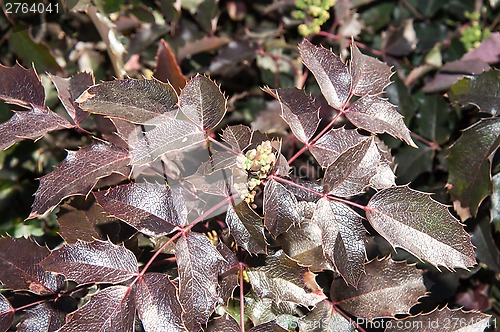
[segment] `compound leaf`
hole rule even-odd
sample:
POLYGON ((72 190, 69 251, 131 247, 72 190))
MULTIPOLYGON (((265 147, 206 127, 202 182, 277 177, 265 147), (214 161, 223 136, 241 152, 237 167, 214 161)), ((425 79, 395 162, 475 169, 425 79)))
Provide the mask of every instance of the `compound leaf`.
POLYGON ((29 108, 34 107, 45 111, 45 92, 40 79, 34 68, 26 69, 17 63, 11 67, 7 67, 0 64, 0 76, 2 79, 0 82, 0 98, 7 102, 29 108))
POLYGON ((300 220, 297 210, 297 200, 294 195, 290 192, 281 184, 272 179, 271 181, 267 182, 264 189, 264 223, 266 227, 275 238, 288 230, 292 224, 297 224, 300 220))
POLYGON ((61 248, 54 251, 44 260, 40 264, 48 270, 54 272, 63 274, 67 279, 72 280, 80 284, 91 283, 117 283, 128 279, 136 275, 138 271, 138 264, 135 255, 122 245, 115 245, 110 242, 96 240, 92 242, 87 242, 79 241, 74 244, 64 244, 61 248))
POLYGON ((159 45, 156 57, 156 64, 154 74, 153 76, 157 79, 163 82, 169 82, 178 94, 180 93, 182 88, 186 85, 187 79, 183 74, 177 62, 174 54, 170 46, 166 41, 162 39, 159 45))
POLYGON ((133 295, 130 287, 124 286, 112 286, 99 291, 84 305, 67 318, 67 323, 57 331, 64 332, 77 332, 100 331, 117 331, 130 332, 134 331, 135 309, 133 305, 133 295))
POLYGON ((40 295, 52 294, 63 288, 64 284, 64 278, 49 272, 38 264, 50 254, 50 251, 45 247, 38 246, 35 242, 22 238, 17 239, 8 237, 0 238, 0 280, 6 289, 27 290, 40 295))
POLYGON ((134 300, 137 311, 145 330, 149 332, 159 332, 163 331, 180 332, 187 331, 183 323, 181 317, 183 311, 178 299, 178 293, 176 288, 167 275, 160 273, 147 273, 139 280, 134 296, 134 300))
POLYGON ((394 324, 386 329, 386 332, 430 332, 435 330, 435 327, 439 327, 440 330, 444 332, 464 332, 483 331, 488 327, 490 327, 489 320, 492 316, 477 312, 472 311, 466 312, 460 309, 454 310, 445 307, 440 310, 436 309, 429 313, 409 317, 402 320, 402 324, 394 324))
POLYGON ((208 78, 198 74, 186 84, 180 95, 179 100, 180 108, 185 115, 199 127, 206 131, 215 128, 223 118, 226 112, 226 100, 219 88, 215 83, 208 78))
POLYGON ((66 315, 63 311, 57 310, 52 306, 48 303, 43 303, 34 307, 27 309, 23 317, 23 320, 16 326, 16 330, 22 332, 38 331, 41 332, 50 332, 55 331, 59 328, 65 324, 65 319, 66 315))
POLYGON ((201 324, 205 324, 208 320, 218 301, 218 294, 217 290, 218 282, 218 274, 219 268, 224 259, 207 237, 201 234, 189 232, 181 237, 176 243, 175 252, 177 260, 179 275, 179 297, 181 305, 184 308, 183 319, 185 325, 189 331, 199 331, 201 324))
POLYGON ((1 124, 0 125, 0 149, 6 149, 15 143, 27 139, 37 140, 39 139, 49 132, 59 130, 71 128, 72 126, 68 121, 54 112, 34 107, 30 110, 26 111, 15 111, 13 116, 7 121, 1 124))
POLYGON ((405 186, 396 186, 377 192, 368 203, 366 214, 368 220, 375 230, 393 246, 402 248, 419 258, 427 261, 436 266, 444 266, 450 269, 457 268, 467 268, 476 264, 473 247, 469 235, 458 221, 451 214, 445 205, 431 199, 429 194, 413 190, 405 186))
POLYGON ((331 286, 331 297, 333 302, 344 310, 355 316, 370 319, 381 317, 393 317, 397 314, 408 313, 409 309, 417 302, 418 298, 424 295, 426 290, 423 279, 423 272, 405 263, 398 263, 389 258, 379 260, 376 259, 370 262, 365 266, 366 274, 362 275, 356 288, 352 287, 347 287, 342 279, 335 279, 331 286))
POLYGON ((498 93, 500 89, 500 70, 492 69, 478 76, 474 76, 462 79, 452 86, 449 92, 449 96, 451 100, 464 106, 470 104, 477 106, 482 112, 487 112, 495 116, 500 115, 500 97, 498 93))
POLYGON ((320 87, 322 93, 328 102, 329 105, 336 109, 342 109, 347 102, 351 89, 351 83, 352 79, 347 65, 338 57, 332 52, 322 47, 313 46, 306 38, 299 45, 299 50, 304 63, 313 74, 320 87))
POLYGON ((125 150, 105 142, 98 142, 77 151, 69 151, 67 156, 63 163, 53 169, 55 171, 43 176, 40 180, 40 185, 35 194, 35 198, 30 217, 35 217, 42 214, 56 206, 66 197, 77 195, 87 195, 99 179, 115 172, 124 174, 128 174, 129 153, 125 150))
POLYGON ((320 122, 319 113, 319 108, 315 107, 314 99, 311 95, 307 95, 304 90, 302 90, 295 88, 282 89, 272 90, 280 103, 282 112, 281 116, 290 127, 293 133, 301 142, 306 143, 310 140, 316 131, 320 122))
POLYGON ((116 118, 139 124, 159 124, 175 114, 177 107, 177 96, 173 87, 168 83, 163 83, 157 80, 120 79, 120 80, 110 81, 95 85, 86 90, 83 94, 78 97, 77 101, 81 108, 93 113, 116 118))
POLYGON ((364 272, 364 265, 366 257, 365 250, 365 231, 361 221, 361 217, 345 204, 323 198, 318 201, 316 210, 314 211, 313 220, 318 225, 321 230, 322 236, 323 250, 325 254, 333 263, 346 282, 351 285, 356 286, 361 276, 364 272))
POLYGON ((484 199, 492 193, 491 164, 489 157, 493 154, 500 144, 500 118, 496 117, 481 120, 463 131, 462 135, 449 149, 448 159, 449 169, 448 182, 446 186, 454 202, 454 206, 457 211, 465 209, 460 215, 463 221, 472 215, 476 216, 478 207, 484 199))
POLYGON ((13 322, 15 310, 14 309, 5 297, 1 294, 0 295, 0 331, 3 332, 7 331, 9 329, 13 322))
POLYGON ((350 70, 352 77, 352 93, 357 96, 370 95, 374 95, 382 93, 385 87, 386 87, 391 83, 390 78, 392 74, 391 69, 388 65, 373 57, 362 54, 355 43, 351 43, 351 57, 350 70))
POLYGON ((237 204, 230 204, 229 203, 225 221, 229 229, 230 233, 233 237, 238 245, 239 245, 251 254, 262 254, 266 253, 266 242, 264 234, 264 229, 262 219, 255 211, 250 208, 246 202, 240 202, 237 204))
POLYGON ((136 142, 131 148, 131 165, 143 165, 152 162, 165 153, 189 148, 191 146, 205 141, 205 136, 199 128, 190 122, 171 118, 167 118, 162 123, 151 130, 146 132, 143 137, 136 142))
POLYGON ((86 90, 91 86, 94 85, 94 78, 92 74, 84 72, 82 73, 78 73, 70 78, 63 78, 53 75, 48 75, 56 87, 58 94, 60 100, 67 112, 73 120, 76 125, 82 124, 89 115, 89 113, 82 110, 75 100, 86 90))
POLYGON ((357 331, 354 324, 339 313, 338 309, 333 306, 331 302, 327 300, 324 300, 317 304, 315 308, 304 317, 299 320, 299 327, 300 331, 311 332, 353 332, 357 331))
POLYGON ((248 276, 254 290, 260 298, 269 298, 278 303, 284 301, 300 304, 306 306, 313 306, 325 298, 325 297, 315 280, 315 275, 306 267, 300 265, 289 257, 281 250, 280 250, 273 255, 266 258, 266 262, 264 266, 247 269, 248 276))
POLYGON ((97 201, 103 208, 105 212, 129 224, 141 232, 149 236, 156 237, 167 235, 173 231, 178 226, 184 224, 186 216, 182 213, 183 209, 178 198, 173 195, 171 188, 167 185, 145 182, 133 183, 118 186, 105 191, 94 192, 94 195, 97 201))
POLYGON ((345 112, 346 117, 355 125, 360 128, 376 133, 383 133, 385 132, 404 141, 411 146, 417 147, 411 138, 410 132, 403 121, 403 116, 397 112, 396 107, 388 101, 377 96, 371 96, 367 95, 362 97, 354 102, 345 112))

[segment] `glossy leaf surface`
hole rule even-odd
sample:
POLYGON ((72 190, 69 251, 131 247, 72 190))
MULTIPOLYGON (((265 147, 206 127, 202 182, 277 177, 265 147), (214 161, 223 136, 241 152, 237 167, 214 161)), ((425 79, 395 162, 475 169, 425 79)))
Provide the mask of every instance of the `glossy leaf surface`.
POLYGON ((266 252, 266 243, 262 218, 254 211, 250 208, 246 202, 240 202, 236 205, 230 204, 228 208, 225 221, 229 228, 230 232, 238 245, 239 245, 250 253, 257 254, 262 254, 266 252))
POLYGON ((1 294, 0 295, 0 331, 4 332, 8 330, 12 323, 14 318, 14 310, 6 298, 1 294))
POLYGON ((66 244, 54 251, 44 260, 40 264, 48 270, 54 272, 63 274, 68 279, 73 280, 79 284, 90 283, 118 283, 133 277, 138 271, 137 260, 134 254, 122 245, 115 245, 110 242, 98 241, 90 242, 84 242, 80 241, 72 245, 66 244))
POLYGON ((384 88, 390 84, 390 78, 392 74, 390 67, 386 64, 375 58, 362 54, 355 43, 351 43, 351 55, 350 70, 352 77, 352 93, 357 96, 370 95, 375 95, 383 92, 384 88))
POLYGON ((282 184, 272 180, 267 183, 264 189, 264 222, 266 227, 275 238, 287 230, 292 224, 297 223, 300 219, 296 208, 297 204, 297 200, 294 195, 287 190, 282 184))
POLYGON ((0 82, 0 98, 7 102, 29 108, 32 106, 39 109, 45 109, 45 92, 40 79, 34 68, 24 68, 17 62, 13 67, 7 67, 0 64, 0 76, 2 79, 0 82))
POLYGON ((50 332, 55 331, 59 328, 65 324, 66 314, 62 311, 57 310, 48 303, 44 303, 26 310, 23 319, 21 323, 17 325, 17 331, 24 332, 38 331, 43 332, 50 332))
POLYGON ((355 332, 356 330, 355 325, 338 312, 338 310, 327 299, 315 305, 317 306, 303 318, 299 320, 299 327, 300 331, 309 332, 355 332))

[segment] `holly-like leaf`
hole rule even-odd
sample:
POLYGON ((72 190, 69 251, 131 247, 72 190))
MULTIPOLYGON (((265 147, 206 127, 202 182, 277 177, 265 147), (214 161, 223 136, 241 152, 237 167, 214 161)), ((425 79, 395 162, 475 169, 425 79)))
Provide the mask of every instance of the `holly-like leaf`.
POLYGON ((310 95, 307 95, 304 90, 300 90, 296 88, 284 88, 282 89, 272 90, 272 92, 276 97, 280 103, 282 112, 281 116, 290 127, 293 133, 301 142, 306 143, 310 140, 316 131, 320 122, 319 113, 319 108, 315 106, 314 98, 310 95))
POLYGON ((170 46, 166 41, 162 39, 159 45, 156 57, 156 64, 154 74, 153 76, 157 79, 163 82, 169 82, 175 90, 178 95, 186 84, 187 78, 183 75, 181 70, 177 62, 174 54, 170 46))
POLYGON ((61 248, 54 251, 45 259, 40 264, 45 268, 50 271, 63 274, 67 279, 72 280, 80 284, 91 283, 117 283, 129 279, 137 274, 138 270, 137 260, 133 253, 127 249, 122 245, 115 245, 111 242, 97 241, 87 242, 79 241, 74 244, 65 244, 61 248))
POLYGON ((16 331, 27 332, 33 331, 46 332, 50 332, 55 331, 59 328, 65 324, 65 319, 66 315, 63 311, 57 310, 48 303, 43 303, 28 309, 25 313, 22 320, 16 327, 16 331))
POLYGON ((83 148, 75 152, 69 150, 67 156, 63 163, 53 169, 55 171, 43 176, 40 180, 40 185, 35 194, 35 198, 30 216, 32 218, 42 214, 58 205, 64 198, 76 195, 87 195, 92 189, 100 178, 107 176, 114 172, 121 173, 125 175, 129 173, 128 162, 129 164, 129 152, 108 143, 100 142, 83 148))
POLYGON ((215 128, 223 118, 226 112, 226 100, 219 88, 215 83, 205 76, 197 75, 186 84, 180 95, 179 100, 181 111, 200 128, 206 131, 215 128))
POLYGON ((3 287, 8 289, 27 290, 40 295, 52 294, 56 292, 64 286, 64 278, 49 272, 38 264, 49 255, 50 251, 45 247, 41 247, 32 241, 23 238, 17 239, 7 237, 0 239, 0 280, 3 284, 3 287))
POLYGON ((217 285, 219 266, 224 260, 207 237, 201 234, 189 232, 181 237, 176 244, 175 253, 177 260, 179 275, 179 297, 181 305, 184 309, 183 320, 186 327, 189 331, 199 331, 201 324, 205 324, 208 320, 217 303, 218 298, 217 285))
POLYGON ((355 332, 356 329, 354 324, 339 313, 338 309, 333 306, 331 302, 327 300, 324 300, 317 304, 315 308, 304 317, 299 320, 299 327, 300 331, 309 332, 355 332))
POLYGON ((419 258, 427 261, 436 266, 444 266, 450 269, 457 268, 467 268, 476 264, 473 247, 469 235, 458 221, 451 215, 446 206, 430 198, 430 194, 416 191, 405 186, 397 186, 380 191, 373 196, 367 206, 366 215, 368 220, 375 230, 393 246, 402 248, 419 258))
POLYGON ((250 282, 257 295, 262 298, 269 298, 274 301, 279 302, 285 301, 300 304, 306 306, 313 306, 325 298, 325 297, 315 280, 315 275, 306 267, 300 265, 289 257, 281 250, 266 258, 266 262, 264 266, 253 268, 249 268, 247 271, 250 282))
POLYGON ((464 106, 470 104, 477 106, 482 112, 487 112, 495 116, 500 115, 500 97, 498 93, 500 89, 500 70, 492 69, 478 76, 474 76, 462 79, 452 86, 449 92, 449 96, 451 100, 464 106))
POLYGON ((145 182, 127 184, 115 187, 105 191, 94 192, 94 195, 97 201, 103 208, 105 212, 129 224, 141 232, 149 236, 156 237, 167 235, 173 231, 176 227, 185 224, 186 213, 183 213, 185 207, 179 206, 180 202, 179 198, 173 196, 171 188, 167 185, 145 182))
POLYGON ((232 250, 228 247, 222 242, 218 242, 216 246, 217 250, 224 259, 225 260, 221 262, 219 270, 219 287, 218 289, 219 297, 223 302, 226 306, 230 299, 232 299, 235 288, 239 285, 239 263, 238 259, 232 250))
POLYGON ((81 108, 95 114, 99 114, 120 119, 139 124, 158 124, 175 115, 177 107, 177 96, 173 87, 168 83, 163 83, 157 80, 122 79, 118 80, 105 82, 93 86, 88 89, 76 100, 81 108))
POLYGON ((352 77, 352 93, 357 96, 370 95, 376 95, 382 93, 385 87, 386 87, 391 83, 390 78, 392 74, 391 69, 388 65, 373 57, 362 54, 355 43, 351 43, 351 55, 350 70, 352 77))
POLYGON ((6 149, 15 143, 27 139, 37 140, 39 139, 49 132, 59 130, 71 128, 72 126, 68 121, 54 112, 33 107, 30 111, 15 111, 13 116, 7 121, 1 124, 0 125, 0 149, 6 149))
POLYGON ((385 132, 395 137, 403 140, 412 147, 417 147, 411 138, 410 132, 403 121, 403 116, 397 112, 396 107, 387 100, 376 96, 371 96, 367 95, 362 97, 354 102, 347 110, 345 114, 348 119, 355 125, 360 128, 376 133, 383 133, 385 132))
POLYGON ((112 286, 99 291, 84 305, 68 317, 67 322, 58 332, 77 332, 100 331, 117 331, 130 332, 134 331, 135 310, 133 304, 133 294, 130 287, 122 286, 112 286))
POLYGON ((72 201, 71 204, 65 204, 60 207, 60 211, 57 220, 60 226, 59 233, 67 243, 74 243, 80 240, 90 242, 96 239, 100 239, 102 234, 99 229, 98 225, 117 221, 116 219, 107 217, 99 205, 94 203, 89 206, 85 206, 85 201, 82 205, 78 202, 72 201))
POLYGON ((255 211, 250 208, 246 202, 239 202, 237 205, 230 204, 229 203, 225 221, 233 237, 238 245, 239 245, 251 254, 261 254, 266 253, 266 240, 265 240, 263 223, 261 218, 255 211))
POLYGON ((79 125, 85 121, 89 115, 89 113, 82 110, 75 100, 86 90, 91 86, 94 85, 94 76, 90 73, 83 72, 75 75, 70 78, 63 78, 53 75, 48 75, 56 87, 59 98, 67 112, 73 120, 75 124, 79 125))
POLYGON ((17 63, 11 67, 7 67, 0 64, 0 76, 2 79, 0 82, 0 98, 7 102, 29 108, 37 108, 45 111, 45 92, 40 80, 34 68, 26 69, 17 63))
POLYGON ((249 330, 249 332, 287 332, 287 330, 286 330, 274 321, 264 323, 254 327, 249 330))
POLYGON ((363 274, 356 288, 352 287, 347 287, 342 279, 335 279, 331 286, 331 297, 333 302, 344 310, 355 316, 370 319, 381 317, 393 317, 397 314, 407 313, 412 306, 417 303, 419 297, 424 296, 426 289, 424 284, 422 271, 415 268, 404 263, 398 263, 389 258, 379 260, 376 259, 370 262, 365 266, 366 274, 363 274))
POLYGON ((208 332, 218 332, 222 331, 227 332, 241 332, 240 326, 239 325, 237 321, 232 317, 226 313, 223 316, 213 319, 208 323, 207 328, 203 331, 208 332))
POLYGON ((394 323, 384 331, 389 332, 428 332, 435 331, 437 326, 442 332, 464 332, 483 331, 487 328, 490 327, 489 320, 491 316, 479 312, 471 311, 466 312, 460 309, 454 310, 445 307, 439 310, 437 308, 432 312, 415 316, 411 316, 403 320, 398 324, 394 323))
POLYGON ((135 305, 137 309, 139 318, 140 318, 145 330, 149 332, 159 332, 163 331, 180 332, 187 331, 181 319, 182 313, 182 308, 179 302, 176 288, 167 275, 160 273, 147 273, 139 280, 134 296, 135 305))
POLYGON ((287 190, 283 185, 272 179, 271 181, 267 182, 264 191, 264 222, 266 227, 275 238, 288 230, 292 224, 296 224, 300 221, 300 217, 297 212, 296 205, 297 207, 297 200, 294 195, 287 190))
POLYGON ((324 253, 335 265, 338 271, 347 283, 356 286, 360 277, 364 272, 364 265, 366 257, 365 250, 365 231, 361 221, 361 217, 345 204, 322 198, 317 202, 317 208, 314 212, 313 219, 318 225, 322 233, 322 240, 324 253))
POLYGON ((6 298, 1 294, 0 295, 0 331, 3 332, 7 331, 9 329, 13 322, 15 310, 14 309, 10 304, 6 298))
POLYGON ((327 168, 329 166, 339 157, 341 153, 349 149, 367 139, 367 136, 360 135, 356 130, 347 130, 344 127, 333 129, 326 133, 309 148, 311 152, 320 166, 327 168))
POLYGON ((143 165, 152 162, 164 153, 187 149, 193 145, 203 142, 205 140, 205 136, 199 128, 190 122, 171 118, 164 120, 162 123, 151 130, 146 132, 143 137, 136 142, 132 147, 131 152, 131 164, 136 165, 143 165))
POLYGON ((454 203, 455 210, 466 209, 460 214, 463 221, 472 215, 476 216, 478 207, 484 199, 492 193, 491 170, 491 163, 489 158, 498 148, 500 144, 500 118, 496 117, 481 120, 463 131, 462 135, 449 149, 448 159, 449 169, 448 182, 446 186, 454 203))
POLYGON ((249 146, 251 144, 253 132, 249 127, 242 125, 236 125, 234 126, 229 126, 224 129, 221 138, 227 143, 231 146, 234 151, 239 153, 249 146))
POLYGON ((321 90, 329 105, 336 109, 340 109, 344 107, 350 94, 351 88, 352 78, 349 72, 348 66, 338 57, 332 52, 322 47, 313 46, 306 38, 299 45, 299 49, 303 62, 315 77, 321 90))
POLYGON ((251 320, 254 325, 258 325, 285 317, 289 317, 297 313, 297 304, 290 302, 277 302, 268 298, 261 298, 252 290, 245 295, 245 304, 244 308, 246 316, 251 320))
POLYGON ((322 233, 317 223, 312 221, 313 215, 316 208, 316 204, 311 202, 298 201, 298 211, 301 218, 300 222, 296 225, 292 225, 289 230, 278 237, 278 242, 286 253, 290 257, 305 266, 309 266, 310 270, 314 272, 325 270, 336 270, 324 254, 322 239, 322 233))

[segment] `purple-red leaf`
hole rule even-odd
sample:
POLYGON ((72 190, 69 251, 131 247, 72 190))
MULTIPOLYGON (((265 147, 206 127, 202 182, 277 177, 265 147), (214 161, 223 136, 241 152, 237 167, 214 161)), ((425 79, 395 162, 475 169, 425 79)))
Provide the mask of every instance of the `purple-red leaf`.
POLYGON ((159 124, 176 114, 177 105, 177 96, 173 87, 168 83, 163 83, 157 80, 148 80, 124 79, 122 80, 108 81, 93 86, 88 89, 76 100, 81 108, 95 114, 99 114, 120 119, 139 124, 159 124))
POLYGON ((37 294, 42 295, 55 293, 64 286, 64 278, 49 272, 42 267, 39 263, 51 253, 46 247, 41 247, 32 241, 23 238, 17 239, 7 237, 0 239, 0 281, 4 284, 4 288, 20 290, 28 290, 37 294))
POLYGON ((136 258, 132 252, 127 249, 122 245, 114 245, 112 242, 96 241, 90 243, 80 241, 74 244, 65 244, 61 248, 54 251, 44 260, 40 264, 48 270, 54 272, 63 274, 68 280, 73 280, 79 284, 92 283, 117 283, 128 279, 136 275, 138 271, 138 267, 136 258))
POLYGON ((314 212, 313 220, 317 223, 322 233, 322 239, 324 254, 331 259, 338 271, 347 283, 351 285, 356 286, 361 276, 364 272, 364 265, 366 257, 365 250, 365 231, 361 221, 361 217, 345 204, 322 198, 317 202, 317 208, 314 212))
POLYGON ((221 262, 219 272, 219 289, 218 287, 219 298, 222 299, 224 304, 227 304, 232 297, 235 289, 239 284, 239 262, 233 251, 229 248, 222 242, 217 242, 216 248, 220 254, 225 260, 221 262))
POLYGON ((285 89, 278 89, 272 91, 276 96, 280 103, 282 112, 281 115, 283 119, 287 122, 296 138, 304 143, 308 143, 316 131, 320 122, 319 113, 319 109, 315 104, 314 99, 311 95, 307 95, 304 90, 300 90, 296 88, 287 88, 285 89))
POLYGON ((362 54, 356 44, 352 42, 351 47, 351 55, 350 70, 352 77, 352 93, 357 96, 368 95, 375 95, 380 93, 391 83, 390 78, 392 74, 391 69, 388 65, 373 57, 362 54))
POLYGON ((289 257, 281 250, 266 258, 266 262, 264 266, 249 268, 247 272, 251 284, 257 295, 261 298, 269 298, 274 301, 279 302, 284 301, 291 302, 307 306, 313 306, 322 300, 326 298, 315 279, 315 275, 306 267, 300 265, 289 257))
POLYGON ((351 83, 352 79, 347 65, 338 57, 332 52, 322 47, 313 46, 306 38, 299 45, 299 50, 304 63, 313 74, 320 87, 322 93, 328 102, 329 105, 336 109, 340 109, 344 107, 349 97, 351 89, 351 83))
POLYGON ((266 227, 275 238, 288 230, 292 224, 297 224, 300 220, 297 210, 297 200, 294 195, 290 192, 281 184, 274 180, 270 180, 266 185, 264 189, 264 222, 266 227))
POLYGON ((316 307, 304 317, 299 320, 299 327, 300 331, 309 332, 353 332, 357 331, 354 324, 349 320, 339 313, 338 309, 335 308, 330 301, 324 300, 316 305, 316 307))
POLYGON ((224 259, 205 235, 189 232, 181 237, 176 244, 175 253, 177 260, 179 275, 179 297, 182 307, 184 308, 183 319, 185 325, 190 332, 199 331, 201 324, 205 324, 208 320, 217 303, 218 299, 217 284, 218 286, 218 273, 220 266, 224 259))
POLYGON ((436 330, 436 326, 441 332, 468 332, 483 331, 487 328, 490 327, 489 320, 492 316, 473 311, 466 312, 460 309, 454 310, 445 307, 440 310, 436 309, 429 313, 409 317, 399 322, 394 323, 384 331, 387 332, 431 332, 436 330))
POLYGON ((36 192, 32 210, 30 217, 35 217, 42 214, 56 206, 66 197, 77 195, 87 195, 92 189, 100 178, 107 176, 114 172, 121 173, 125 175, 129 173, 129 152, 108 143, 98 142, 77 151, 68 151, 67 157, 59 166, 55 167, 53 172, 43 176, 40 180, 40 186, 36 192))
POLYGON ((325 168, 332 164, 340 155, 343 152, 367 139, 367 137, 359 134, 356 130, 347 130, 342 127, 341 128, 333 129, 326 133, 309 148, 311 152, 320 166, 325 167, 325 168))
POLYGON ((149 236, 157 237, 167 235, 173 231, 176 227, 184 224, 186 216, 179 205, 179 199, 173 196, 171 188, 167 185, 145 182, 127 184, 115 187, 105 191, 94 192, 94 195, 97 201, 103 208, 105 212, 129 224, 141 232, 149 236))
POLYGON ((58 96, 66 110, 73 120, 76 125, 82 124, 89 115, 89 113, 82 110, 75 100, 86 90, 91 86, 94 85, 94 78, 92 74, 83 72, 75 75, 70 78, 63 78, 53 75, 48 75, 56 87, 58 94, 58 96))
POLYGON ((197 75, 186 84, 180 95, 179 100, 181 111, 200 128, 206 131, 212 129, 217 126, 224 116, 226 112, 226 100, 219 88, 215 83, 205 76, 197 75))
POLYGON ((255 211, 250 208, 246 202, 240 202, 235 205, 229 203, 225 221, 231 234, 238 245, 239 245, 251 254, 261 254, 266 253, 266 242, 264 234, 264 229, 262 219, 255 211))
POLYGON ((423 279, 423 272, 405 263, 398 263, 388 258, 380 260, 376 259, 370 262, 365 266, 366 274, 363 274, 358 284, 357 288, 351 287, 347 287, 344 281, 338 278, 333 281, 331 288, 331 297, 333 302, 344 310, 355 316, 370 319, 381 317, 394 317, 394 315, 407 313, 412 306, 417 303, 419 297, 424 296, 426 290, 423 279))
POLYGON ((287 330, 286 330, 279 325, 274 321, 270 321, 272 322, 267 322, 254 327, 249 330, 249 332, 287 332, 287 330))
POLYGON ((4 332, 8 330, 12 324, 13 322, 15 310, 14 309, 10 304, 6 298, 1 294, 0 295, 0 332, 4 332))
POLYGON ((101 331, 111 331, 130 332, 134 331, 135 309, 133 305, 133 297, 130 287, 122 286, 112 286, 99 291, 84 305, 68 317, 67 322, 58 332, 78 332, 101 331))
POLYGON ((139 281, 134 295, 135 305, 137 309, 139 318, 140 318, 145 330, 149 332, 160 332, 164 331, 175 332, 182 332, 186 330, 181 318, 183 311, 178 299, 177 289, 170 280, 167 275, 160 273, 147 273, 139 281))
POLYGON ((199 128, 190 122, 171 118, 164 119, 162 123, 151 130, 146 132, 143 137, 133 144, 131 151, 131 164, 136 165, 143 165, 152 162, 165 153, 175 151, 186 149, 205 140, 205 136, 199 128))
POLYGON ((23 319, 17 326, 17 331, 24 332, 30 332, 34 331, 41 332, 51 332, 55 331, 65 324, 65 319, 66 315, 63 311, 57 310, 52 307, 50 303, 43 303, 27 310, 26 309, 23 319))
POLYGON ((49 132, 64 129, 71 128, 72 126, 68 121, 54 112, 33 107, 31 110, 25 111, 15 111, 13 116, 7 121, 1 124, 0 125, 0 149, 5 149, 11 146, 15 143, 27 139, 37 140, 49 132))
POLYGON ((26 69, 17 63, 11 67, 7 67, 0 64, 0 77, 3 77, 0 81, 0 98, 7 102, 29 108, 34 107, 45 111, 45 92, 40 80, 34 68, 26 69))
POLYGON ((208 323, 207 328, 203 331, 206 332, 222 332, 220 331, 229 332, 241 332, 241 329, 237 321, 232 317, 226 313, 223 316, 213 319, 208 323))
POLYGON ((403 140, 412 147, 417 147, 411 138, 409 130, 404 123, 402 114, 398 113, 395 106, 385 99, 375 96, 369 96, 367 95, 355 101, 347 110, 345 114, 348 119, 355 125, 360 128, 376 133, 386 133, 403 140))
POLYGON ((375 230, 393 246, 402 248, 419 258, 427 261, 436 266, 444 266, 450 269, 457 268, 467 268, 473 266, 476 262, 470 236, 459 222, 451 214, 446 206, 431 199, 429 194, 413 190, 405 186, 397 186, 380 191, 373 196, 368 204, 366 214, 368 220, 375 230))
POLYGON ((156 57, 156 64, 154 74, 153 76, 157 79, 163 82, 169 82, 178 94, 180 93, 182 88, 186 85, 187 79, 183 74, 177 62, 174 54, 169 44, 165 40, 161 40, 158 49, 156 57))
POLYGON ((224 129, 222 135, 222 140, 229 144, 235 152, 239 153, 250 145, 252 141, 252 137, 253 133, 249 127, 242 125, 237 125, 233 126, 229 126, 224 129))

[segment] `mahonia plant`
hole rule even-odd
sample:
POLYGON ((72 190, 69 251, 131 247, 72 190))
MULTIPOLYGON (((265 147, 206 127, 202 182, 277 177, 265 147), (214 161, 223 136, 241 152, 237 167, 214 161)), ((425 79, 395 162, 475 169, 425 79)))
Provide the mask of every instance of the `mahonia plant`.
MULTIPOLYGON (((303 148, 287 160, 282 153, 282 141, 239 124, 224 128, 218 141, 216 131, 226 112, 226 99, 217 84, 202 74, 186 80, 179 68, 170 63, 166 71, 159 62, 153 79, 120 79, 95 84, 90 73, 80 73, 68 79, 50 75, 70 120, 46 108, 44 89, 34 68, 0 66, 0 98, 23 108, 0 126, 0 146, 5 149, 24 139, 39 139, 51 131, 74 129, 85 133, 93 143, 68 153, 65 160, 41 178, 29 219, 56 213, 63 243, 51 251, 30 239, 0 238, 0 331, 7 331, 15 320, 19 330, 56 331, 134 331, 138 325, 147 331, 365 331, 359 321, 382 318, 395 323, 406 314, 406 322, 440 322, 455 318, 478 332, 488 324, 489 315, 446 308, 411 317, 408 310, 426 293, 422 268, 387 257, 367 261, 365 245, 368 224, 395 248, 399 248, 441 269, 468 269, 476 264, 473 246, 461 223, 449 212, 448 207, 432 199, 429 194, 395 184, 394 167, 388 148, 375 136, 385 132, 415 147, 410 134, 395 106, 381 96, 393 72, 384 62, 362 54, 353 43, 350 62, 346 63, 329 50, 304 40, 298 46, 303 61, 315 78, 326 101, 335 111, 333 119, 323 124, 316 99, 298 88, 264 89, 281 104, 281 116, 303 148), (290 174, 295 160, 308 150, 325 173, 318 181, 301 179, 290 174), (137 230, 135 235, 113 242, 101 226, 112 223, 125 223, 137 230), (94 120, 114 125, 112 130, 90 133, 82 124, 91 113, 94 120), (315 279, 323 271, 333 271, 334 278, 327 295, 315 279), (31 295, 32 301, 16 307, 12 300, 19 291, 31 295), (336 125, 342 116, 357 128, 336 125), (358 197, 371 197, 365 206, 358 197)), ((161 43, 158 60, 169 50, 161 43)))
POLYGON ((295 5, 297 9, 292 12, 292 16, 297 19, 305 21, 298 26, 298 32, 303 36, 307 36, 313 33, 317 33, 321 30, 321 26, 329 20, 330 16, 329 10, 336 4, 336 0, 296 0, 295 5))

